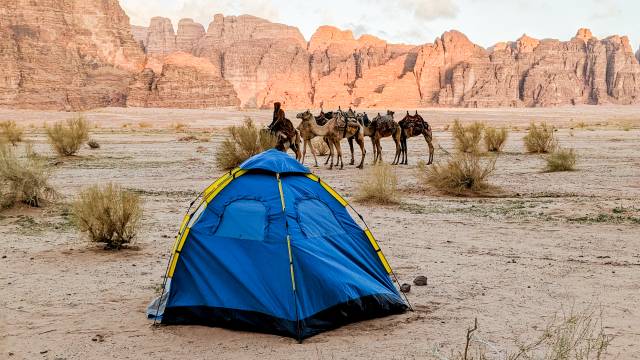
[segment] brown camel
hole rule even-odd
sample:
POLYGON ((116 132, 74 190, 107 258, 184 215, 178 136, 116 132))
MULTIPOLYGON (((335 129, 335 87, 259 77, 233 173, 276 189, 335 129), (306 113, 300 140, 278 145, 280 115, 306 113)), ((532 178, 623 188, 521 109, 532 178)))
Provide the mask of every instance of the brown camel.
POLYGON ((380 142, 382 138, 391 136, 396 146, 396 151, 392 165, 395 165, 399 163, 401 151, 401 137, 402 131, 399 124, 394 121, 393 116, 393 112, 387 110, 387 115, 382 116, 380 113, 375 117, 371 123, 373 128, 373 133, 372 140, 374 147, 374 163, 383 161, 382 154, 382 148, 380 142))
POLYGON ((300 150, 300 144, 301 142, 299 133, 294 127, 291 121, 285 117, 285 113, 278 101, 274 105, 274 113, 272 123, 267 127, 277 139, 276 149, 285 152, 290 148, 295 154, 297 160, 300 160, 302 156, 300 150))
POLYGON ((398 123, 402 129, 401 142, 401 149, 402 157, 400 164, 408 165, 408 156, 407 139, 416 136, 423 135, 427 143, 429 152, 429 159, 427 165, 433 164, 433 158, 434 148, 432 142, 432 130, 430 126, 416 111, 414 115, 410 115, 408 110, 406 116, 398 123))
POLYGON ((334 165, 334 156, 337 158, 336 165, 340 165, 341 170, 343 167, 342 154, 340 145, 340 141, 344 138, 354 137, 361 149, 362 155, 361 161, 357 168, 363 168, 366 151, 364 145, 364 131, 361 125, 355 120, 346 118, 342 114, 338 114, 324 125, 318 125, 312 113, 308 110, 304 112, 297 114, 297 118, 301 119, 301 123, 299 127, 304 133, 302 137, 310 140, 312 138, 316 136, 321 136, 328 140, 330 152, 329 159, 331 163, 330 170, 334 165))

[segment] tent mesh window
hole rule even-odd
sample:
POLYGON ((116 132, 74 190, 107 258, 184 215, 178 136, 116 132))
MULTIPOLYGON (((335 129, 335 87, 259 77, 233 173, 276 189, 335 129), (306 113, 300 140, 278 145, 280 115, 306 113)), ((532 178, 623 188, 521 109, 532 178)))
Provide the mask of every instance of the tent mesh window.
POLYGON ((263 241, 265 236, 267 219, 267 210, 265 206, 261 201, 244 199, 234 201, 227 205, 222 215, 219 225, 213 235, 223 237, 247 240, 263 241))
POLYGON ((346 233, 326 204, 319 200, 315 199, 303 199, 298 204, 298 221, 303 233, 307 237, 320 237, 346 233))

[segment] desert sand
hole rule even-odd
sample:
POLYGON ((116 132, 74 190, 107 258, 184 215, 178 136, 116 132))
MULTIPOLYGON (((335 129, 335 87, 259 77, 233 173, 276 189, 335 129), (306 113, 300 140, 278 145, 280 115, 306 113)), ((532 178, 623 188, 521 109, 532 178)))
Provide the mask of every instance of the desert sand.
MULTIPOLYGON (((42 125, 72 116, 68 113, 0 110, 0 120, 15 120, 27 127, 27 137, 54 166, 52 182, 63 198, 39 210, 21 207, 0 213, 0 359, 162 359, 179 358, 202 359, 355 359, 434 359, 434 347, 446 355, 463 349, 466 330, 477 316, 480 336, 500 349, 512 346, 514 337, 533 340, 555 315, 572 307, 601 309, 606 332, 615 336, 606 358, 640 359, 640 162, 640 107, 587 106, 547 109, 427 109, 420 112, 433 125, 437 162, 452 150, 451 135, 443 128, 457 118, 464 122, 477 120, 512 128, 504 153, 497 161, 497 169, 490 181, 501 189, 499 196, 482 198, 458 198, 419 188, 416 161, 426 159, 426 145, 422 137, 409 140, 410 165, 395 167, 402 191, 400 205, 384 206, 353 203, 366 218, 401 282, 411 283, 417 275, 426 275, 430 282, 424 287, 413 286, 408 296, 414 312, 353 324, 310 338, 300 345, 290 338, 196 326, 153 327, 144 315, 147 304, 158 294, 168 257, 182 216, 196 195, 223 172, 215 168, 215 149, 225 136, 224 127, 250 116, 261 124, 269 122, 270 111, 133 109, 107 108, 85 113, 94 126, 91 136, 103 146, 97 150, 82 149, 76 157, 57 160, 46 142, 42 125), (144 200, 144 225, 134 249, 107 251, 89 243, 72 225, 68 204, 83 186, 112 181, 141 194, 144 200), (544 120, 557 126, 560 144, 576 149, 580 157, 577 172, 544 173, 542 157, 524 153, 522 138, 531 120, 544 120), (212 139, 207 142, 184 142, 177 139, 191 133, 212 139), (189 125, 181 133, 171 127, 177 122, 189 125)), ((323 166, 311 169, 350 201, 355 197, 363 172, 352 166, 330 171, 323 166)), ((388 138, 383 141, 385 162, 393 159, 393 143, 388 138)), ((372 152, 369 140, 366 166, 370 165, 372 152)), ((296 123, 294 110, 286 113, 296 123)), ((405 110, 398 109, 397 121, 405 110)))

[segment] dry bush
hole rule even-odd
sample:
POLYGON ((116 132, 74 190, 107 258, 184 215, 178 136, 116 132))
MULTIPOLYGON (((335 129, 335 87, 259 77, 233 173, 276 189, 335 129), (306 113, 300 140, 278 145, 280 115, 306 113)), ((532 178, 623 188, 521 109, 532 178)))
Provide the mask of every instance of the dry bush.
POLYGON ((577 154, 573 149, 555 148, 549 155, 545 156, 546 164, 545 171, 552 172, 564 171, 568 171, 575 170, 575 166, 577 162, 577 154))
POLYGON ((187 124, 180 122, 174 122, 169 125, 169 128, 172 129, 177 132, 182 132, 186 131, 189 127, 187 124))
POLYGON ((484 126, 482 123, 476 122, 470 124, 466 126, 461 125, 459 121, 455 120, 451 131, 454 142, 454 146, 457 151, 461 153, 480 153, 480 142, 482 139, 482 131, 484 126))
POLYGON ((501 152, 506 142, 508 135, 508 130, 504 127, 499 129, 492 127, 486 127, 484 135, 485 144, 488 151, 493 152, 501 152))
POLYGON ((90 149, 99 149, 100 147, 100 145, 96 140, 92 139, 88 141, 87 144, 88 145, 90 149))
POLYGON ((229 127, 228 130, 230 137, 225 139, 217 150, 216 157, 216 164, 221 169, 228 170, 236 167, 250 157, 263 151, 274 147, 276 143, 276 137, 266 130, 261 130, 256 127, 251 118, 246 118, 243 125, 229 127))
POLYGON ((0 207, 10 207, 19 202, 35 207, 41 206, 43 200, 49 200, 56 197, 56 192, 48 182, 50 173, 46 167, 44 162, 32 149, 30 145, 25 146, 25 157, 21 158, 5 143, 0 143, 0 207))
POLYGON ((107 249, 119 249, 133 240, 137 234, 143 212, 139 195, 123 189, 117 185, 110 183, 104 186, 92 186, 82 190, 73 204, 73 212, 79 231, 87 233, 92 242, 104 243, 107 249))
POLYGON ((189 135, 183 136, 179 138, 178 139, 179 142, 188 142, 197 141, 198 139, 195 135, 191 134, 189 135))
POLYGON ((138 127, 142 129, 152 128, 154 126, 151 123, 142 121, 144 122, 138 122, 138 127))
POLYGON ((357 197, 357 201, 381 204, 393 204, 398 203, 398 179, 390 164, 382 163, 369 168, 359 189, 359 193, 357 197))
POLYGON ((428 168, 422 160, 418 165, 419 176, 424 184, 444 193, 454 195, 463 196, 468 195, 481 194, 490 188, 487 179, 495 169, 495 163, 497 158, 490 160, 481 161, 480 155, 472 153, 461 153, 449 158, 446 163, 436 163, 428 168))
POLYGON ((444 124, 443 131, 448 131, 450 127, 450 124, 446 124, 445 126, 444 124))
POLYGON ((531 153, 547 153, 554 150, 557 146, 557 141, 554 132, 554 128, 543 122, 538 125, 532 122, 528 132, 523 139, 524 141, 526 150, 531 153))
POLYGON ((88 140, 89 133, 88 128, 88 124, 86 120, 83 116, 78 116, 63 122, 58 122, 51 127, 47 127, 46 129, 48 140, 55 152, 61 156, 70 156, 75 154, 80 148, 82 144, 88 140))
POLYGON ((324 138, 316 138, 312 140, 312 145, 317 155, 322 156, 328 155, 330 151, 330 150, 327 144, 324 140, 324 138))
POLYGON ((545 326, 540 336, 529 340, 515 339, 513 344, 502 346, 480 338, 477 318, 473 327, 466 329, 466 341, 459 351, 453 351, 450 359, 439 353, 438 347, 434 348, 434 356, 439 359, 466 360, 502 359, 509 360, 525 359, 556 360, 598 360, 608 358, 606 351, 615 337, 604 332, 603 313, 588 309, 580 312, 571 309, 568 313, 554 316, 552 321, 545 326))
POLYGON ((11 143, 14 147, 17 143, 22 141, 23 129, 17 125, 15 121, 5 121, 0 123, 0 137, 11 143))

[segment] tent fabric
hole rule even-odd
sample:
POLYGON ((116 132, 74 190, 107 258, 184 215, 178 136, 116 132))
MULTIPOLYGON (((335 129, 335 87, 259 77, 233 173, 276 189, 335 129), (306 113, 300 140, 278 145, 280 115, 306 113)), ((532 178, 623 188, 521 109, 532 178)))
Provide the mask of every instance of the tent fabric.
POLYGON ((374 240, 352 218, 345 207, 345 201, 317 177, 310 175, 307 169, 287 154, 275 150, 262 153, 248 160, 237 169, 217 181, 218 185, 207 189, 199 206, 183 222, 167 273, 171 286, 165 288, 166 304, 159 318, 163 324, 197 324, 270 333, 302 339, 351 322, 404 312, 407 307, 390 278, 386 262, 374 240))

